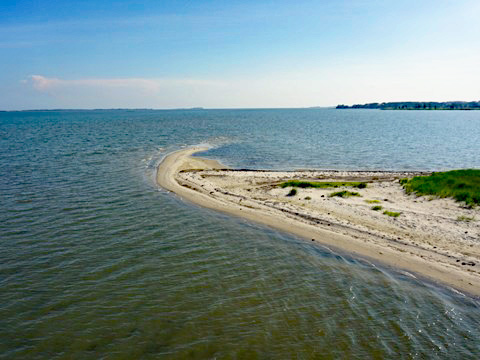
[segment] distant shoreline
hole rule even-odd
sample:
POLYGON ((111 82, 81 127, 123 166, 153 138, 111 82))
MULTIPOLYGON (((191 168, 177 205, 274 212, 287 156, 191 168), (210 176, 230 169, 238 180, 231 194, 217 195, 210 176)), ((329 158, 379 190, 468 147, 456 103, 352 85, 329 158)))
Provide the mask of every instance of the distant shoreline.
POLYGON ((201 206, 233 215, 282 230, 321 244, 345 250, 355 255, 375 260, 399 269, 404 269, 458 289, 474 296, 480 296, 480 256, 472 242, 472 229, 469 223, 458 221, 457 216, 474 217, 479 215, 478 210, 466 210, 450 199, 442 199, 431 202, 426 199, 416 199, 406 195, 398 184, 398 177, 415 176, 418 172, 403 172, 305 171, 286 172, 270 171, 231 170, 216 161, 190 156, 206 148, 190 148, 172 153, 166 156, 157 168, 157 184, 177 194, 183 198, 201 206), (322 179, 330 181, 368 181, 368 187, 361 190, 362 197, 340 198, 328 196, 332 189, 299 189, 295 196, 286 196, 288 189, 280 188, 278 184, 291 178, 322 179), (373 211, 372 207, 383 207, 382 211, 373 211), (390 217, 398 212, 401 217, 390 217))
POLYGON ((337 105, 336 109, 369 109, 392 110, 480 110, 480 101, 465 102, 463 101, 452 101, 448 102, 389 102, 377 103, 357 104, 349 106, 347 105, 337 105))
POLYGON ((334 106, 318 106, 296 107, 246 107, 210 108, 199 107, 187 108, 91 108, 63 108, 29 109, 0 109, 0 113, 17 113, 62 112, 84 112, 107 111, 189 111, 193 112, 200 111, 244 110, 324 110, 347 109, 401 110, 480 110, 480 101, 478 102, 447 102, 443 103, 429 102, 408 102, 386 103, 375 103, 346 105, 342 104, 334 106))

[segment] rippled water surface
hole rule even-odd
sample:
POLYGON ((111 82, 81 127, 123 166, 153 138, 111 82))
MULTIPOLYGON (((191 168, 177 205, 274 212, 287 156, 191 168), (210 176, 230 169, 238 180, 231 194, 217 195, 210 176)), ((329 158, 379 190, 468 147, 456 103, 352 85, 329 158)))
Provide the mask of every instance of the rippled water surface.
POLYGON ((42 358, 128 359, 139 358, 413 358, 477 359, 480 355, 480 305, 478 300, 415 278, 408 274, 378 266, 279 232, 191 205, 154 186, 155 167, 166 153, 188 145, 209 144, 214 147, 202 155, 214 158, 234 167, 293 169, 297 168, 433 170, 480 166, 480 112, 332 110, 307 109, 303 110, 76 111, 0 113, 0 359, 42 358))

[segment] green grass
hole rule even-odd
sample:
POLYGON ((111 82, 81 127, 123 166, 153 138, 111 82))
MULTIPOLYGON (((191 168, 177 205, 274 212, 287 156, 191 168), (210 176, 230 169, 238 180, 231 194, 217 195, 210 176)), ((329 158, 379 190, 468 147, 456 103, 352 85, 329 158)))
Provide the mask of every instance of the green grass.
POLYGON ((309 181, 291 180, 281 183, 279 186, 283 188, 288 187, 312 188, 332 188, 343 187, 366 188, 368 185, 364 182, 331 182, 309 181))
POLYGON ((345 198, 353 196, 362 196, 357 192, 344 191, 340 191, 338 192, 334 192, 330 194, 329 193, 329 197, 340 197, 345 198))
POLYGON ((369 199, 366 200, 364 201, 370 204, 380 203, 380 200, 367 200, 369 199))
POLYGON ((400 216, 401 213, 399 212, 394 212, 385 210, 383 213, 384 214, 391 217, 396 217, 400 216))
POLYGON ((401 179, 400 182, 407 193, 414 193, 419 196, 424 195, 433 195, 441 198, 450 197, 455 199, 460 202, 465 202, 467 205, 472 206, 480 204, 480 170, 476 169, 467 169, 463 170, 456 170, 445 172, 434 173, 429 176, 417 176, 411 179, 401 179))
POLYGON ((285 196, 291 196, 289 197, 294 196, 297 194, 297 190, 295 189, 291 189, 290 192, 285 196))
POLYGON ((473 221, 475 219, 474 216, 470 217, 468 216, 464 216, 462 215, 457 217, 457 221, 461 221, 468 222, 473 221))
POLYGON ((381 206, 376 205, 378 206, 373 206, 371 209, 375 211, 378 211, 383 209, 383 207, 381 206))

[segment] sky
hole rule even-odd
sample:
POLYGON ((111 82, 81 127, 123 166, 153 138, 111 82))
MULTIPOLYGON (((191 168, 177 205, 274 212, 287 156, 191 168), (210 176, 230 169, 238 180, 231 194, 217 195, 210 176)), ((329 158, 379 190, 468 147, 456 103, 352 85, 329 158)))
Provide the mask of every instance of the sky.
POLYGON ((253 108, 330 106, 368 102, 480 100, 480 0, 401 0, 366 0, 228 1, 206 0, 199 1, 29 0, 1 0, 0 5, 0 110, 71 108, 150 108, 161 109, 199 107, 212 108, 253 108))

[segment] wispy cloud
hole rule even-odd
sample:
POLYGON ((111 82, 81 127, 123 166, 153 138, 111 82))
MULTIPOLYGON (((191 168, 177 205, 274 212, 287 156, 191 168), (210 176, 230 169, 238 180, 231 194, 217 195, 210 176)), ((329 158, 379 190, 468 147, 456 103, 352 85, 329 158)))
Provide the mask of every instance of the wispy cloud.
POLYGON ((39 91, 54 91, 62 88, 75 87, 109 88, 121 88, 142 89, 148 91, 155 92, 159 90, 163 81, 161 80, 156 80, 140 78, 118 78, 114 79, 96 78, 69 80, 55 78, 51 78, 40 75, 30 75, 30 81, 33 88, 39 91))
POLYGON ((96 107, 163 107, 167 108, 189 106, 198 106, 217 96, 225 88, 226 83, 219 81, 187 78, 175 79, 135 78, 100 78, 66 79, 37 75, 30 76, 21 82, 26 86, 57 101, 61 106, 70 107, 83 107, 87 108, 96 107))
POLYGON ((50 77, 46 77, 41 75, 31 75, 26 82, 31 84, 33 88, 39 91, 51 91, 64 88, 73 87, 108 88, 112 88, 140 89, 152 92, 157 92, 168 86, 223 86, 224 82, 196 79, 159 79, 137 78, 95 78, 77 79, 69 80, 50 77))

